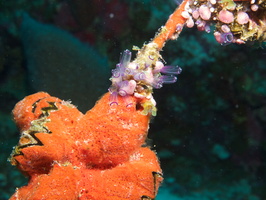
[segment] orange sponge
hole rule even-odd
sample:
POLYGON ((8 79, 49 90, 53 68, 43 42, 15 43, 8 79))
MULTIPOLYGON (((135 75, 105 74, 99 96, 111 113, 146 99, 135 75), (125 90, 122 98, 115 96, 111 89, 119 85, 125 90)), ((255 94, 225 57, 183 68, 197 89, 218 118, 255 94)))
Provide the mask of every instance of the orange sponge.
POLYGON ((17 104, 13 111, 15 121, 21 131, 21 136, 18 144, 11 155, 11 163, 16 166, 25 174, 30 178, 28 185, 18 189, 10 200, 56 199, 73 200, 79 199, 104 200, 128 199, 132 200, 141 199, 151 199, 155 198, 158 188, 162 180, 162 174, 156 154, 147 147, 142 147, 146 140, 149 123, 149 115, 143 115, 141 106, 145 100, 137 98, 133 96, 122 97, 118 97, 116 104, 110 104, 110 94, 106 93, 96 104, 93 108, 84 115, 74 106, 70 103, 51 96, 46 93, 41 92, 36 94, 28 96, 17 104))

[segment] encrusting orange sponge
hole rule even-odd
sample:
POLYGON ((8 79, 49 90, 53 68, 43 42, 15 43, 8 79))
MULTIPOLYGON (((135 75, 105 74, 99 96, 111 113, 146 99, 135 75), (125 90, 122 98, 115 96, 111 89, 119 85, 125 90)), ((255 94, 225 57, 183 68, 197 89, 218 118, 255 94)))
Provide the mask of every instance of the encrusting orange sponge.
POLYGON ((85 199, 96 200, 121 200, 154 199, 162 179, 162 174, 156 154, 147 147, 143 147, 147 134, 149 123, 149 115, 143 115, 141 106, 145 100, 134 96, 118 97, 115 105, 110 103, 110 93, 106 93, 96 104, 93 108, 84 115, 74 106, 69 102, 61 100, 43 92, 28 96, 17 104, 13 111, 15 121, 22 134, 18 144, 14 149, 10 159, 11 163, 16 166, 29 177, 29 184, 17 190, 10 200, 35 200, 39 199, 54 200, 61 199, 68 200, 81 200, 85 199))

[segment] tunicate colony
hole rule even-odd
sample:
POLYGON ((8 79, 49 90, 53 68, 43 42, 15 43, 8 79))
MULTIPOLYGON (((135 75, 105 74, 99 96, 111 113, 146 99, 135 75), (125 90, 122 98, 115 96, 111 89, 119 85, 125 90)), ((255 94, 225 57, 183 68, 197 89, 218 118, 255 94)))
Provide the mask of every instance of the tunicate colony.
POLYGON ((179 66, 170 66, 164 65, 160 58, 157 50, 152 51, 154 45, 153 43, 148 43, 150 44, 145 45, 143 49, 138 52, 145 55, 141 59, 137 59, 131 62, 130 63, 132 53, 128 50, 125 50, 122 54, 120 59, 120 63, 117 64, 115 69, 112 70, 112 77, 109 79, 113 82, 109 90, 111 93, 110 104, 112 105, 117 104, 117 96, 119 95, 126 98, 128 94, 129 95, 133 95, 139 98, 149 98, 150 105, 143 106, 145 114, 150 111, 154 115, 156 115, 156 103, 152 95, 152 88, 160 89, 164 84, 176 83, 177 79, 176 75, 180 74, 182 70, 179 66), (148 50, 149 54, 144 53, 148 50))
POLYGON ((182 16, 188 19, 186 25, 190 28, 196 25, 199 31, 203 31, 210 32, 210 25, 214 23, 216 28, 214 34, 216 41, 224 45, 231 43, 235 43, 242 44, 248 41, 258 40, 259 41, 266 41, 266 4, 265 0, 209 0, 205 1, 197 0, 190 0, 186 7, 185 11, 182 14, 182 16))

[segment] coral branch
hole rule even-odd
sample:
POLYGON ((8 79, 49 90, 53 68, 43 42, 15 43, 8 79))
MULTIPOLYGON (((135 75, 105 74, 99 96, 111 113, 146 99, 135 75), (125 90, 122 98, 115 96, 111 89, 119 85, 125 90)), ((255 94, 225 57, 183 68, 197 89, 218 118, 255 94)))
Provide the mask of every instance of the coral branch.
POLYGON ((156 35, 153 41, 153 42, 157 44, 159 49, 162 49, 166 41, 170 39, 176 39, 182 30, 184 23, 186 23, 187 19, 188 18, 183 17, 182 14, 185 9, 185 7, 188 2, 188 0, 184 0, 181 4, 174 12, 169 18, 165 25, 166 26, 161 27, 161 28, 160 32, 156 35))

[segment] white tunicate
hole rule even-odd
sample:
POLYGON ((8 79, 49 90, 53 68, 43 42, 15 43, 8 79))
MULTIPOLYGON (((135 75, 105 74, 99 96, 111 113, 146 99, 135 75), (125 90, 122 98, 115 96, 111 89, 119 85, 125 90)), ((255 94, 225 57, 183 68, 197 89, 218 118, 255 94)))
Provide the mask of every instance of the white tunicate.
POLYGON ((216 5, 216 0, 210 0, 210 3, 214 5, 215 3, 216 5))
POLYGON ((194 22, 191 16, 187 21, 186 24, 188 28, 192 28, 194 26, 194 22))
POLYGON ((229 27, 227 25, 223 25, 222 24, 221 29, 224 33, 229 33, 231 31, 229 27))
POLYGON ((194 10, 192 14, 192 16, 194 19, 198 19, 199 18, 199 14, 198 10, 194 10))
POLYGON ((222 10, 218 13, 218 17, 221 22, 228 24, 232 23, 234 21, 234 17, 233 13, 227 10, 222 10))
POLYGON ((259 6, 256 4, 255 4, 251 6, 251 10, 255 12, 259 9, 259 6))
POLYGON ((184 11, 181 13, 182 17, 183 17, 187 19, 191 16, 190 15, 187 11, 184 11))
POLYGON ((159 73, 160 71, 164 66, 164 64, 160 61, 156 61, 155 68, 154 67, 153 73, 159 73))
POLYGON ((199 13, 200 17, 204 20, 209 20, 211 16, 211 12, 209 8, 207 6, 203 5, 201 5, 199 9, 199 13))
POLYGON ((248 23, 249 19, 249 15, 245 12, 241 11, 239 13, 238 11, 237 18, 237 22, 242 25, 248 23))

